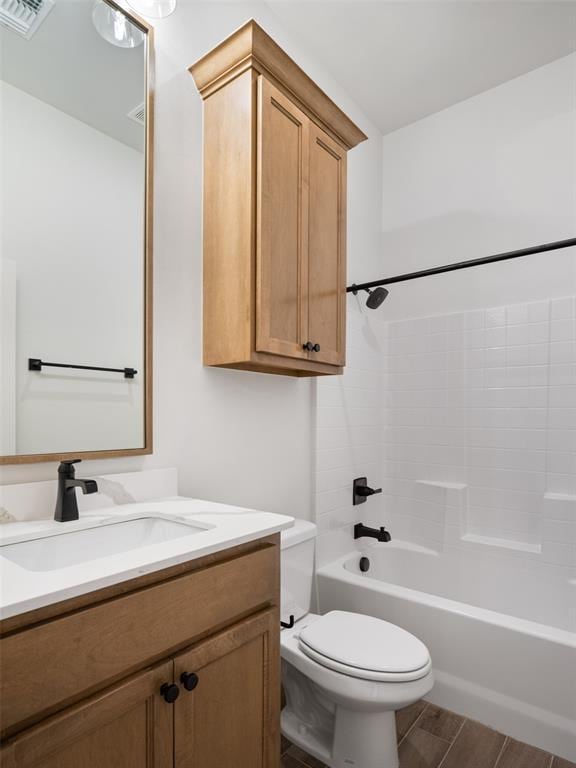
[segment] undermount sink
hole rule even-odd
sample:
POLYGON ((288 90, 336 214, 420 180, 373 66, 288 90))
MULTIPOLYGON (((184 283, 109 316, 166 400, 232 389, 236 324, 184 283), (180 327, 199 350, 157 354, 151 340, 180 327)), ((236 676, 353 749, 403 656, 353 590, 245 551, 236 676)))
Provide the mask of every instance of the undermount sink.
POLYGON ((51 571, 123 553, 151 545, 155 545, 207 531, 203 527, 155 517, 145 517, 134 519, 114 522, 80 530, 64 531, 57 534, 11 544, 0 547, 0 555, 29 571, 51 571))

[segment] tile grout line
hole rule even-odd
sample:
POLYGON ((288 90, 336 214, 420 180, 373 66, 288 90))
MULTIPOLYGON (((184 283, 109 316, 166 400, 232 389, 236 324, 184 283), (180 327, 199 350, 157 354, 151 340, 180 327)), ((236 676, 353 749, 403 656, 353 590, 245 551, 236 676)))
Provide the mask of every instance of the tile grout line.
POLYGON ((400 741, 399 741, 397 746, 399 747, 416 726, 423 716, 429 706, 429 702, 426 702, 425 706, 418 716, 406 732, 400 741))
POLYGON ((469 720, 465 718, 460 728, 454 738, 448 749, 440 762, 436 768, 441 768, 445 762, 448 755, 454 746, 462 731, 465 725, 469 720))
POLYGON ((507 746, 510 740, 508 736, 505 736, 505 738, 501 749, 498 755, 494 764, 493 768, 497 768, 498 765, 507 746))

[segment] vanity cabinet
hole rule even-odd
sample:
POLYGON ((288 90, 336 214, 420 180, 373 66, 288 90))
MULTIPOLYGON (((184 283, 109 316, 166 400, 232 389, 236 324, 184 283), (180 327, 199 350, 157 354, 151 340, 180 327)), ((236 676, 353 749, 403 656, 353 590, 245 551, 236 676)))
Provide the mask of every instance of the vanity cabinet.
POLYGON ((346 152, 366 137, 257 24, 251 21, 190 68, 204 101, 204 364, 297 376, 340 374, 345 363, 346 304, 346 152))
POLYGON ((164 663, 100 694, 45 721, 37 727, 24 732, 0 749, 0 764, 6 768, 173 768, 172 746, 174 715, 174 707, 167 706, 159 694, 159 687, 172 676, 172 664, 164 663))
POLYGON ((2 622, 0 682, 1 727, 0 762, 3 768, 279 768, 279 736, 280 679, 279 632, 279 552, 277 535, 155 574, 2 622))
POLYGON ((179 655, 175 660, 175 679, 195 686, 192 691, 183 690, 174 707, 175 727, 175 768, 261 768, 278 765, 277 725, 274 721, 277 703, 270 700, 270 691, 278 697, 279 681, 273 648, 279 625, 275 614, 269 612, 237 624, 229 630, 179 655))

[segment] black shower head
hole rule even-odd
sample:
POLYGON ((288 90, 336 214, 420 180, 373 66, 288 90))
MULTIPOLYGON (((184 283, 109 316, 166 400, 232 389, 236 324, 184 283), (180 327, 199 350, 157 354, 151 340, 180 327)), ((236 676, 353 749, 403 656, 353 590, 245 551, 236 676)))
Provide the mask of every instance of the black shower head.
POLYGON ((366 302, 367 307, 371 309, 375 309, 379 308, 386 298, 389 292, 385 288, 381 287, 376 287, 373 291, 366 289, 369 294, 368 298, 366 302))

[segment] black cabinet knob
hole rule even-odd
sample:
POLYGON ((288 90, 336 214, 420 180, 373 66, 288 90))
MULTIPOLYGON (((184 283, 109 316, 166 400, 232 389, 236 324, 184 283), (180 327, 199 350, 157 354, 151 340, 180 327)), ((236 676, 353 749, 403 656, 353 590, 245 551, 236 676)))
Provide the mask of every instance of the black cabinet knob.
POLYGON ((320 344, 316 343, 315 343, 312 348, 312 351, 316 352, 320 352, 321 349, 320 344))
POLYGON ((194 673, 183 672, 180 677, 180 680, 182 684, 187 691, 193 691, 197 687, 199 680, 198 675, 194 673))
POLYGON ((178 685, 171 683, 164 683, 159 690, 161 695, 167 703, 171 704, 175 702, 179 696, 180 692, 178 685))
POLYGON ((312 342, 308 341, 304 344, 303 345, 303 349, 307 351, 311 351, 313 350, 313 346, 312 342))

